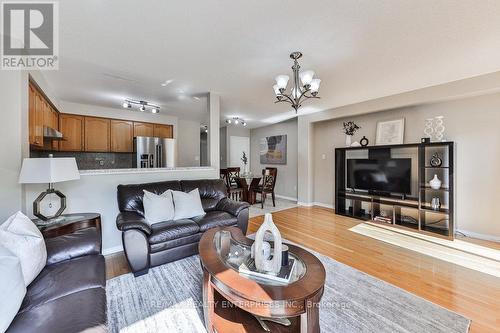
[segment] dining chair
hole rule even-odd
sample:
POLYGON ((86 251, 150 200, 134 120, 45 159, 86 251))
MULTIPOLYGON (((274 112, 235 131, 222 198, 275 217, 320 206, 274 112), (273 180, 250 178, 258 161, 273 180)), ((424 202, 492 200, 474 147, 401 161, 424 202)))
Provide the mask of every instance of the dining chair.
POLYGON ((267 194, 271 194, 273 203, 273 207, 275 207, 275 193, 274 191, 276 183, 277 175, 277 168, 269 168, 262 169, 262 184, 252 190, 255 194, 260 193, 261 195, 261 207, 263 209, 267 194))
POLYGON ((243 200, 244 193, 244 189, 243 189, 238 181, 239 176, 240 172, 240 168, 238 167, 228 167, 226 173, 225 177, 226 185, 228 192, 228 197, 236 201, 240 201, 243 200))

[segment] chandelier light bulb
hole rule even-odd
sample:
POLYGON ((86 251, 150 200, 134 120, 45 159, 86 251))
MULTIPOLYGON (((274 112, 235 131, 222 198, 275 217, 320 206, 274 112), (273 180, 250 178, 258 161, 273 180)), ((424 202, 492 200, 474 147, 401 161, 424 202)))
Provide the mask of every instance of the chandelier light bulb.
POLYGON ((278 88, 282 89, 286 89, 289 80, 289 76, 287 75, 279 75, 275 78, 278 88))
POLYGON ((307 86, 310 85, 315 73, 311 70, 307 70, 300 72, 299 76, 303 86, 307 86))
POLYGON ((311 92, 318 92, 319 90, 319 88, 321 81, 320 79, 313 79, 310 84, 310 88, 311 92))
POLYGON ((279 88, 278 84, 275 84, 273 87, 276 97, 277 96, 281 94, 280 91, 280 86, 279 88))

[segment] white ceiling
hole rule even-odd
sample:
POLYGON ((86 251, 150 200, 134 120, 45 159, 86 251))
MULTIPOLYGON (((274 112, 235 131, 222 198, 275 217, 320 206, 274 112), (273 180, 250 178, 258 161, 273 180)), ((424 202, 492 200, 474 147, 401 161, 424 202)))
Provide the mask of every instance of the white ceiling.
POLYGON ((304 53, 301 63, 303 69, 313 69, 322 80, 321 99, 305 102, 303 112, 313 112, 492 72, 500 70, 500 0, 371 0, 253 1, 221 0, 177 1, 87 0, 83 1, 60 1, 60 71, 46 72, 49 83, 62 100, 112 107, 120 106, 124 98, 144 99, 162 105, 165 112, 187 118, 195 118, 206 109, 206 92, 211 91, 221 94, 222 115, 240 117, 248 121, 250 127, 263 126, 291 110, 287 104, 274 104, 273 79, 277 74, 290 74, 292 62, 288 57, 290 52, 298 50, 304 53), (164 88, 160 84, 166 80, 174 80, 164 88))

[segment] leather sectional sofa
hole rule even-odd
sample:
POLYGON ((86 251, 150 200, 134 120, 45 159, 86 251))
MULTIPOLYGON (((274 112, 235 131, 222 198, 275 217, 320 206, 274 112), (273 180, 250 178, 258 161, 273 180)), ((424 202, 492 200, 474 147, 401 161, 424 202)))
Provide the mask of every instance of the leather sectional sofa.
POLYGON ((198 243, 203 233, 208 229, 221 226, 238 226, 246 235, 249 212, 249 204, 245 202, 237 202, 227 198, 227 191, 224 182, 218 179, 210 180, 193 180, 171 181, 141 184, 119 185, 117 189, 117 196, 120 213, 117 217, 116 222, 118 229, 122 231, 122 241, 127 260, 134 275, 138 276, 147 273, 150 267, 156 266, 190 256, 198 253, 198 243), (189 192, 195 188, 199 189, 202 205, 206 214, 196 218, 161 222, 151 226, 144 220, 143 189, 159 195, 169 189, 179 191, 189 192))
POLYGON ((27 288, 27 292, 19 311, 7 330, 7 333, 25 333, 29 332, 44 333, 67 332, 86 332, 91 333, 107 332, 106 297, 106 275, 104 258, 101 254, 101 235, 96 228, 87 228, 66 235, 45 239, 47 251, 47 264, 37 277, 27 288))

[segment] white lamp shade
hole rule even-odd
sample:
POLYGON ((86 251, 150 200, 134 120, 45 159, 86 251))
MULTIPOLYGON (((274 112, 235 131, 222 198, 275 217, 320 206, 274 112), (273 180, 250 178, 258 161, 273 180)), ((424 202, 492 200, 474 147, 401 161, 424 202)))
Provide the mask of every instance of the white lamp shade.
POLYGON ((321 81, 320 79, 313 79, 310 84, 310 90, 313 92, 318 92, 321 81))
POLYGON ((311 70, 307 70, 300 72, 299 76, 303 86, 308 85, 310 85, 315 73, 311 70))
POLYGON ((48 158, 25 158, 23 161, 22 167, 19 178, 19 183, 53 183, 66 181, 80 179, 80 174, 78 170, 75 158, 54 158, 50 157, 48 158))
POLYGON ((275 78, 277 86, 280 88, 286 89, 289 80, 289 76, 287 75, 279 75, 275 78))
POLYGON ((278 85, 276 83, 273 87, 274 91, 276 95, 280 95, 281 93, 280 94, 280 89, 278 85))

